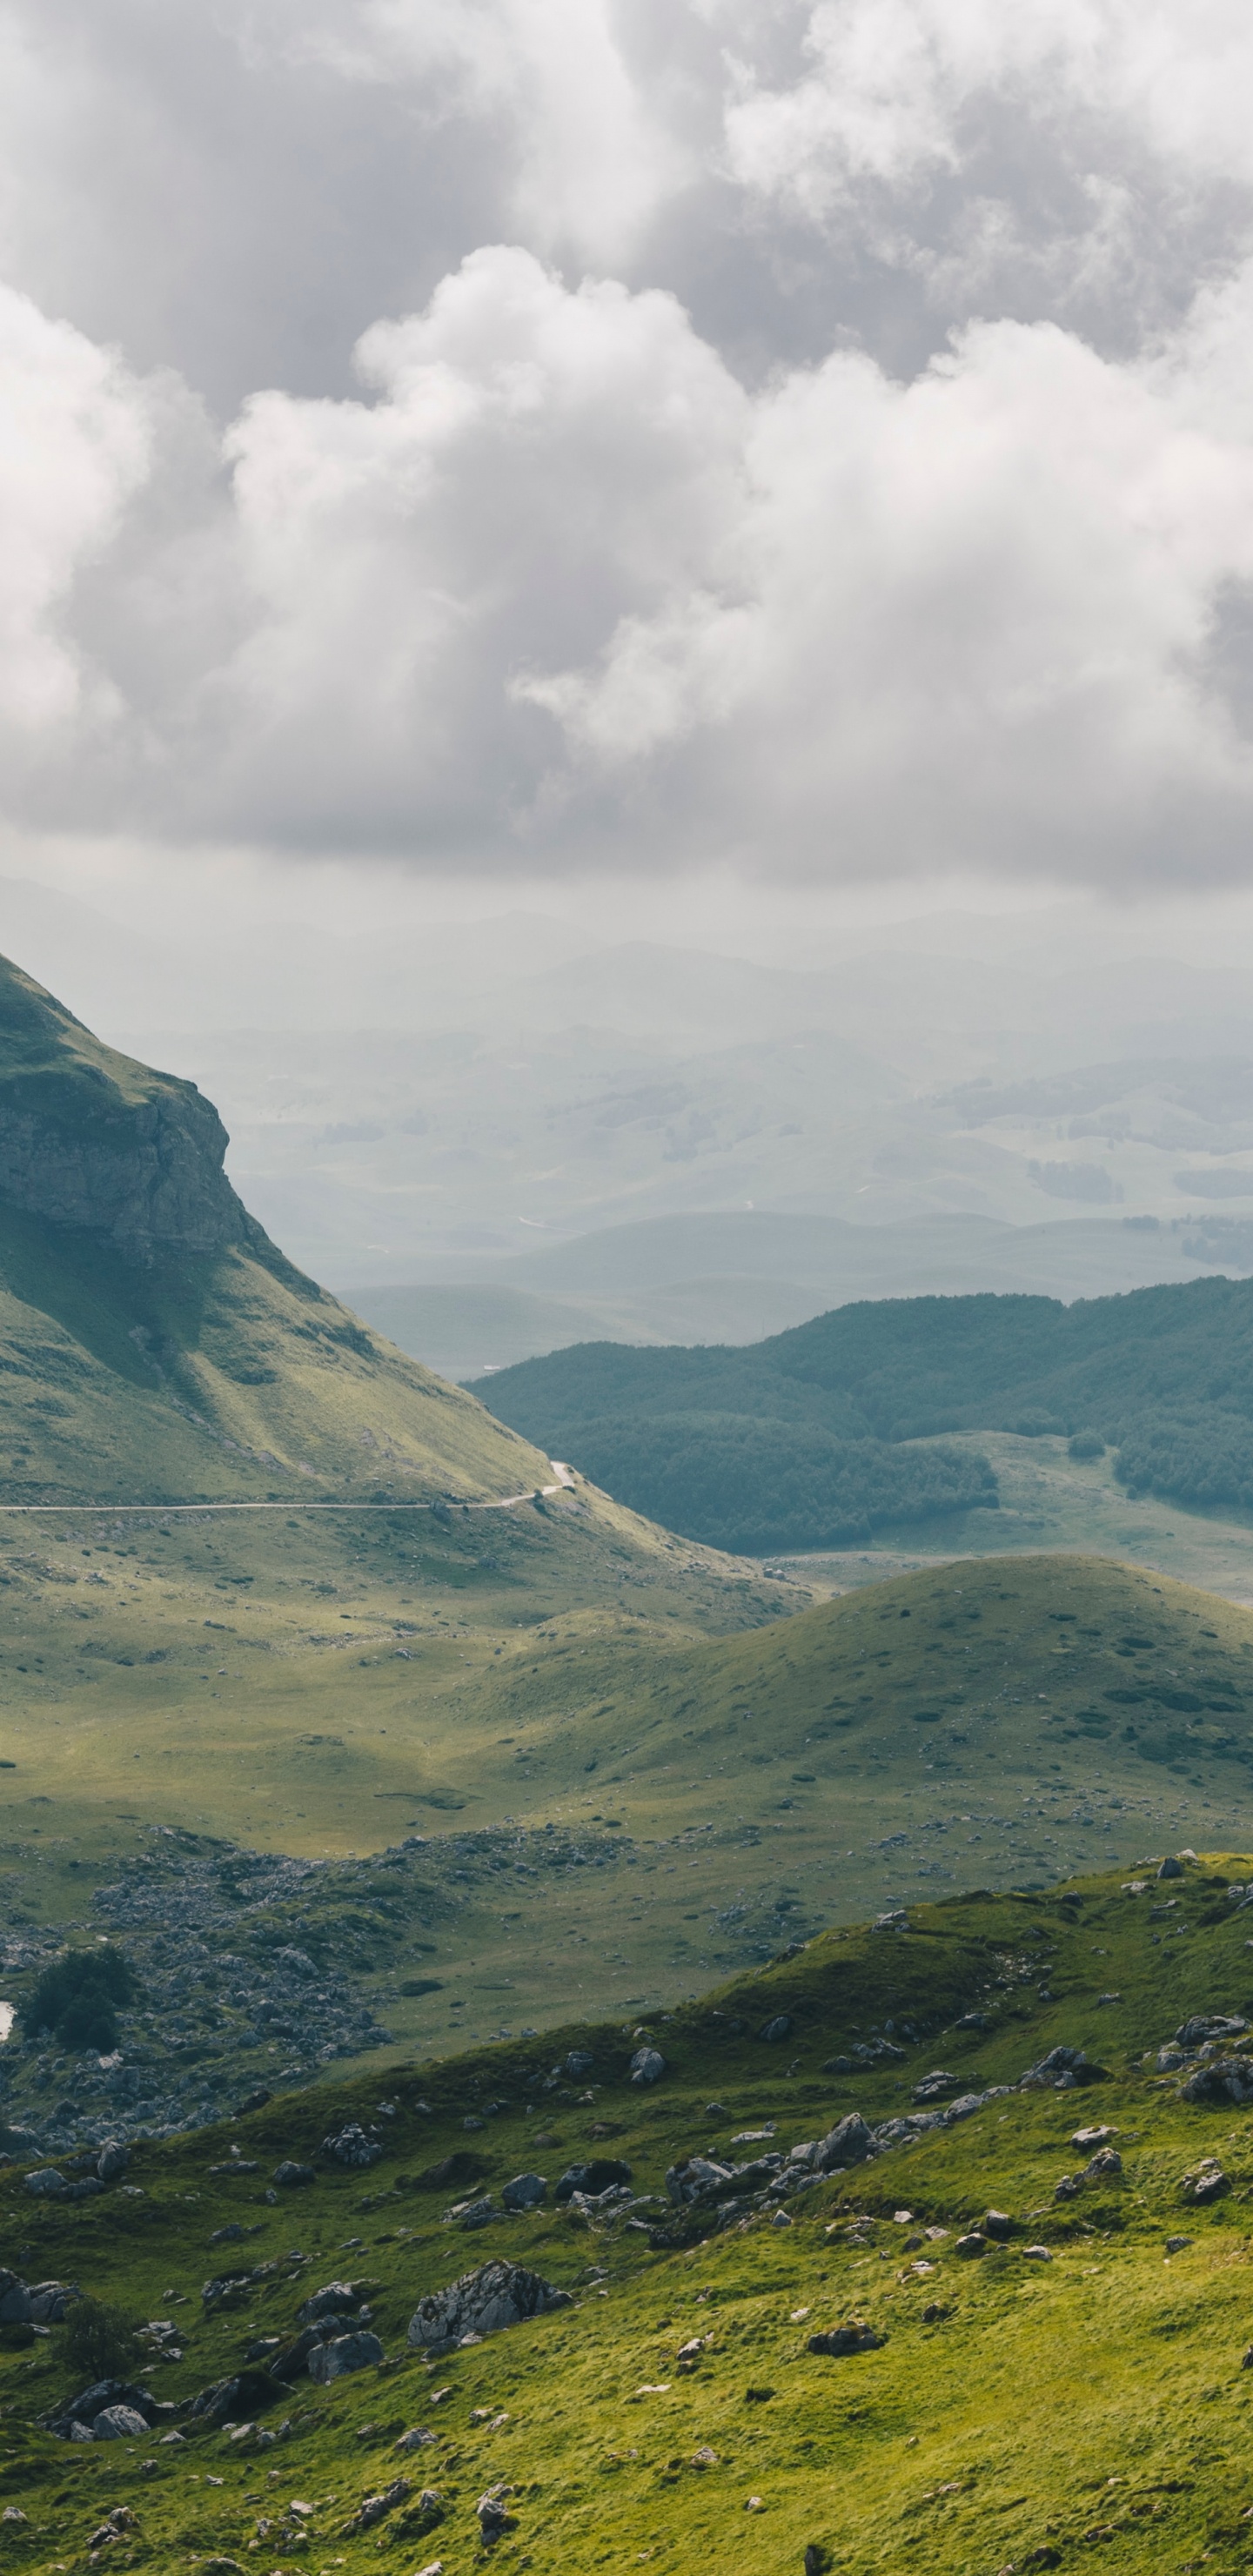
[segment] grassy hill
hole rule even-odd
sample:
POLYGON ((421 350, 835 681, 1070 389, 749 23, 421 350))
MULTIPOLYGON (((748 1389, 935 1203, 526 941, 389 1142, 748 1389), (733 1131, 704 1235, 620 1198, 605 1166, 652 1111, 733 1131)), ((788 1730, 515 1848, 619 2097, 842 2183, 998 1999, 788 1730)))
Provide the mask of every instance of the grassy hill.
POLYGON ((1161 1493, 1187 1507, 1253 1509, 1253 1281, 1214 1278, 1063 1305, 1049 1298, 1020 1296, 925 1297, 850 1305, 748 1348, 639 1350, 609 1343, 589 1344, 499 1371, 482 1388, 493 1412, 528 1438, 550 1445, 636 1508, 708 1542, 756 1552, 854 1544, 876 1530, 996 1502, 995 1474, 985 1458, 936 1435, 975 1431, 1083 1435, 1118 1449, 1118 1475, 1131 1494, 1161 1493))
POLYGON ((72 2204, 28 2195, 20 2155, 2 2178, 6 2258, 27 2280, 70 2279, 152 2328, 137 2378, 173 2412, 143 2437, 107 2444, 57 2441, 41 2423, 76 2392, 59 2327, 0 2326, 0 2462, 6 2562, 36 2571, 83 2564, 106 2515, 126 2508, 97 2562, 168 2569, 341 2567, 468 2568, 484 2560, 477 2501, 499 2487, 510 2518, 492 2557, 551 2576, 618 2564, 895 2572, 914 2555, 944 2576, 1010 2567, 1205 2565, 1233 2572, 1247 2561, 1249 2143, 1240 2113, 1184 2096, 1201 2056, 1162 2076, 1155 2054, 1192 2015, 1253 2015, 1247 1920, 1234 1896, 1253 1870, 1250 1857, 1185 1864, 1173 1882, 1101 1872, 1048 1893, 973 1894, 908 1909, 908 1930, 832 1932, 646 2026, 667 2071, 647 2090, 626 2080, 641 2024, 575 2025, 544 2043, 501 2046, 285 2097, 209 2133, 136 2147, 125 2179, 72 2204), (691 2155, 782 2156, 856 2111, 875 2129, 910 2112, 921 2075, 941 2067, 962 2115, 800 2190, 676 2207, 665 2177, 691 2155), (417 2301, 485 2262, 527 2264, 568 2297, 556 2311, 430 2361, 406 2342, 417 2301), (333 2384, 267 2388, 263 2362, 294 2336, 300 2304, 332 2280, 367 2302, 385 2359, 333 2384), (630 2167, 626 2213, 555 2207, 551 2191, 566 2165, 597 2154, 630 2167), (321 2144, 351 2118, 376 2131, 381 2154, 368 2172, 343 2171, 321 2144), (1075 2090, 1017 2088, 1054 2047, 1086 2052, 1091 2079, 1075 2090), (521 2169, 548 2177, 547 2201, 528 2217, 503 2214, 500 2186, 521 2169), (189 2401, 244 2366, 255 2374, 207 2420, 189 2401), (868 2329, 863 2348, 833 2359, 810 2340, 849 2323, 868 2329), (311 2164, 317 2179, 287 2196, 270 2178, 283 2158, 311 2164), (472 2195, 490 2200, 486 2223, 469 2233, 452 2212, 472 2195), (1083 2128, 1102 2132, 1116 2162, 1094 2175, 1083 2128), (1203 2202, 1190 2189, 1208 2157, 1222 2178, 1203 2202), (1004 2213, 1003 2240, 980 2228, 988 2210, 1004 2213), (360 2509, 408 2482, 364 2524, 360 2509))
MULTIPOLYGON (((264 1973, 282 1941, 319 1956, 327 1938, 353 1997, 401 2050, 669 2004, 827 1924, 982 1881, 1048 1886, 1103 1855, 1125 1867, 1149 1844, 1253 1841, 1253 1616, 1187 1587, 1107 1562, 1044 1555, 928 1569, 778 1618, 772 1604, 788 1596, 639 1535, 581 1489, 559 1504, 500 1515, 487 1551, 475 1515, 348 1517, 135 1515, 72 1523, 67 1537, 0 1549, 6 1611, 0 1694, 4 1834, 0 1850, 0 1938, 41 1944, 127 1922, 145 1959, 168 1914, 208 1948, 187 1993, 184 2060, 165 2072, 154 2029, 137 2021, 128 2119, 161 2123, 231 2099, 242 2068, 303 2081, 325 2043, 313 2015, 283 2037, 233 2000, 237 1968, 215 1966, 223 1886, 237 1951, 264 1973), (286 1854, 312 1872, 279 1900, 246 1855, 286 1854), (143 1886, 165 1890, 153 1923, 125 1895, 143 1886)), ((60 2081, 34 2048, 8 2054, 10 2108, 55 2130, 60 2081)))
POLYGON ((546 1459, 485 1415, 479 1404, 392 1348, 285 1260, 239 1202, 222 1169, 227 1139, 214 1110, 191 1085, 154 1072, 103 1046, 37 984, 0 959, 0 1498, 16 1502, 130 1502, 239 1498, 495 1496, 551 1481, 546 1459))

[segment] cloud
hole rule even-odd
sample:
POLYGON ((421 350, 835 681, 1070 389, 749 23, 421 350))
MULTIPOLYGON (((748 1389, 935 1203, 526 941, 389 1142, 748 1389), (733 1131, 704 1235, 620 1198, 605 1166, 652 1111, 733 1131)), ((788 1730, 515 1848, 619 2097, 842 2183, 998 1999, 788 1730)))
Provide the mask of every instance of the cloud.
POLYGON ((0 522, 13 531, 0 584, 0 784, 14 819, 495 871, 682 869, 720 859, 795 882, 958 867, 1121 885, 1242 870, 1253 800, 1253 151, 1245 114, 1253 31, 1229 0, 1022 0, 673 0, 224 0, 218 9, 10 0, 0 19, 0 226, 15 284, 0 305, 0 352, 17 432, 0 452, 0 522))

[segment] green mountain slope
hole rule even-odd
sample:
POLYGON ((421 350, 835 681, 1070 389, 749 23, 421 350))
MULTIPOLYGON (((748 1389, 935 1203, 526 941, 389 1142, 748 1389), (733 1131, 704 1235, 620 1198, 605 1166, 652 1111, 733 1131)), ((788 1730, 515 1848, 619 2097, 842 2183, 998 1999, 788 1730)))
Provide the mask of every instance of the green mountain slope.
POLYGON ((37 984, 0 959, 0 1496, 11 1501, 160 1501, 277 1496, 490 1497, 551 1482, 546 1459, 484 1414, 477 1402, 404 1357, 288 1263, 242 1206, 224 1175, 225 1130, 195 1086, 152 1071, 103 1046, 37 984))
POLYGON ((150 2327, 133 2383, 169 2411, 146 2431, 108 2443, 59 2440, 44 2426, 81 2388, 64 2355, 65 2328, 0 2324, 0 2465, 7 2563, 38 2570, 90 2563, 215 2570, 483 2564, 482 2498, 495 2490, 507 2516, 491 2557, 553 2576, 619 2564, 793 2571, 1071 2567, 1243 2567, 1247 2557, 1249 2139, 1237 2100, 1251 2078, 1240 2027, 1159 2074, 1156 2052, 1195 2016, 1250 2019, 1253 1995, 1242 1893, 1250 1858, 1141 1873, 1129 1893, 1108 1873, 1045 1895, 976 1895, 909 1910, 908 1929, 835 1933, 650 2025, 576 2025, 543 2045, 502 2046, 352 2084, 315 2086, 196 2137, 137 2146, 125 2176, 74 2202, 30 2194, 20 2151, 0 2185, 7 2258, 26 2282, 73 2281, 150 2327), (565 2297, 551 2312, 431 2358, 407 2339, 419 2302, 489 2262, 525 2265, 565 2297), (325 2384, 271 2378, 311 2294, 334 2282, 341 2311, 364 2301, 384 2358, 325 2384), (830 2174, 772 2186, 794 2146, 821 2139, 851 2113, 869 2125, 880 2151, 830 2174), (619 2203, 556 2205, 557 2177, 593 2156, 621 2161, 630 2181, 619 2203), (369 2170, 345 2170, 326 2144, 353 2120, 374 2140, 369 2170), (1018 2088, 1055 2048, 1084 2056, 1079 2083, 1018 2088), (531 2215, 507 2215, 501 2187, 523 2170, 548 2179, 531 2215), (666 2062, 655 2085, 629 2082, 631 2052, 649 2043, 666 2062), (901 2134, 928 2071, 943 2071, 912 2145, 901 2134), (742 2170, 700 2197, 693 2156, 742 2170), (296 2192, 271 2180, 284 2159, 312 2169, 296 2192), (812 2340, 851 2327, 851 2352, 814 2351, 812 2340), (191 2413, 196 2393, 216 2387, 216 2412, 191 2413), (481 2226, 457 2217, 471 2199, 488 2202, 481 2226))
MULTIPOLYGON (((187 2003, 186 2058, 163 2066, 156 2032, 136 2024, 126 2093, 85 2088, 128 2120, 182 2120, 230 2098, 242 2067, 303 2081, 326 2041, 316 2015, 267 2034, 235 1992, 240 1953, 264 1965, 279 1938, 320 1957, 325 1936, 357 1999, 401 2048, 667 2005, 827 1924, 982 1882, 1046 1888, 1102 1855, 1126 1867, 1150 1845, 1253 1841, 1253 1616, 1188 1588, 1090 1558, 1036 1557, 927 1569, 779 1619, 770 1594, 698 1564, 584 1509, 582 1490, 554 1507, 499 1515, 487 1562, 477 1516, 372 1515, 367 1530, 316 1514, 96 1520, 49 1545, 0 1548, 0 1783, 0 1911, 37 1943, 130 1920, 117 1888, 164 1890, 144 1945, 172 1918, 210 1947, 187 2003), (220 1860, 233 1925, 226 1967, 212 1964, 221 1926, 171 1830, 220 1860), (246 1889, 269 1882, 249 1854, 290 1854, 301 1866, 282 1922, 246 1889)), ((60 2080, 35 2048, 9 2055, 8 2099, 56 2145, 60 2080)))
POLYGON ((1063 1306, 1050 1298, 1017 1296, 929 1297, 851 1305, 748 1348, 641 1350, 608 1343, 585 1345, 495 1373, 482 1389, 493 1411, 525 1436, 551 1445, 631 1505, 707 1541, 749 1551, 853 1544, 876 1530, 995 1500, 995 1478, 986 1460, 936 1441, 953 1431, 1092 1432, 1119 1451, 1118 1472, 1129 1492, 1166 1494, 1186 1506, 1253 1508, 1253 1281, 1213 1278, 1063 1306))

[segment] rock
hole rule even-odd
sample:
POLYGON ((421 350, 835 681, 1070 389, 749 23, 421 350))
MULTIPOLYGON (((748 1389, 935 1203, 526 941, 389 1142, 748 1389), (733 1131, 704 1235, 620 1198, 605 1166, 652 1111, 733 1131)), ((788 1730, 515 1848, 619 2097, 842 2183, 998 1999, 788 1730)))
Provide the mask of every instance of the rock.
POLYGON ((127 2168, 130 2160, 128 2146, 116 2140, 110 2140, 100 2149, 95 2168, 97 2177, 104 2183, 118 2178, 127 2168))
POLYGON ((371 2528, 412 2494, 412 2482, 400 2476, 385 2489, 365 2497, 357 2511, 341 2529, 343 2536, 349 2536, 371 2528))
POLYGON ((421 2300, 408 2327, 408 2343, 420 2349, 459 2343, 468 2332, 482 2337, 571 2304, 571 2294, 555 2287, 531 2270, 500 2260, 486 2265, 421 2300))
POLYGON ((504 2208, 511 2212, 524 2213, 540 2205, 546 2198, 548 2186, 547 2179, 532 2173, 523 2173, 516 2176, 503 2187, 501 2197, 504 2208))
POLYGON ((980 2231, 976 2230, 956 2238, 953 2250, 959 2257, 972 2258, 980 2256, 987 2251, 987 2240, 980 2231))
POLYGON ((328 2338, 327 2328, 332 2334, 336 2329, 351 2330, 351 2320, 337 2317, 306 2328, 290 2346, 280 2352, 268 2365, 270 2379, 287 2384, 307 2373, 310 2355, 316 2347, 328 2338))
POLYGON ((490 2223, 496 2215, 495 2206, 489 2194, 457 2205, 447 2213, 447 2219, 467 2230, 476 2230, 490 2223))
POLYGON ((237 2105, 237 2116, 244 2116, 262 2108, 274 2097, 266 2086, 257 2086, 237 2105))
POLYGON ((5 2507, 0 2515, 0 2524, 7 2524, 11 2526, 18 2526, 28 2524, 29 2517, 18 2507, 10 2505, 5 2507))
POLYGON ((125 2505, 118 2505, 111 2510, 102 2524, 89 2537, 86 2544, 88 2550, 92 2551, 107 2545, 128 2532, 137 2529, 137 2518, 133 2510, 125 2505))
POLYGON ((149 2391, 138 2385, 114 2379, 105 2379, 87 2386, 53 2415, 44 2419, 47 2429, 63 2438, 82 2438, 82 2433, 75 2433, 75 2426, 91 2431, 105 2408, 120 2406, 143 2417, 145 2430, 158 2419, 160 2409, 149 2391))
POLYGON ((894 1931, 907 1932, 909 1928, 907 1912, 904 1908, 898 1908, 887 1912, 875 1919, 870 1928, 875 1932, 885 1932, 894 1931))
POLYGON ((794 2025, 792 2017, 785 2013, 772 2017, 760 2030, 759 2039, 773 2044, 790 2038, 794 2025))
POLYGON ((594 2059, 591 2053, 585 2050, 572 2050, 567 2056, 564 2062, 564 2073, 573 2081, 585 2081, 594 2071, 594 2059))
POLYGON ((515 2528, 515 2519, 509 2514, 506 2500, 512 2490, 502 2482, 487 2491, 479 2500, 475 2508, 479 2521, 482 2544, 487 2548, 494 2546, 508 2529, 515 2528))
POLYGON ((309 2377, 319 2384, 326 2384, 336 2378, 380 2363, 384 2358, 384 2348, 378 2337, 368 2330, 359 2330, 319 2344, 310 2352, 307 2365, 309 2377))
POLYGON ((92 2175, 68 2181, 60 2195, 52 2195, 68 2202, 75 2202, 103 2194, 107 2186, 96 2176, 92 2175))
POLYGON ((1165 2244, 1166 2254, 1171 2255, 1190 2246, 1193 2240, 1189 2236, 1175 2234, 1167 2237, 1165 2244))
POLYGON ((1078 2196, 1082 2188, 1082 2177, 1072 2174, 1067 2174, 1060 2177, 1054 2187, 1053 2198, 1059 2202, 1069 2200, 1078 2196))
POLYGON ((1182 2098, 1188 2102, 1219 2104, 1230 2102, 1241 2104, 1253 2099, 1253 2066, 1244 2058, 1213 2059, 1198 2068, 1186 2079, 1181 2088, 1182 2098))
POLYGON ((630 2183, 632 2170, 629 2164, 620 2159, 600 2158, 574 2164, 565 2169, 555 2188, 554 2199, 560 2205, 568 2201, 576 2192, 596 2197, 612 2185, 630 2183))
POLYGON ((1156 1872, 1157 1880, 1178 1879, 1185 1875, 1183 1864, 1179 1859, 1173 1856, 1167 1856, 1161 1862, 1156 1872))
POLYGON ((982 2231, 985 2236, 997 2242, 1004 2242, 1012 2235, 1014 2222, 1008 2214, 997 2210, 988 2210, 982 2222, 982 2231))
POLYGON ((77 2285, 53 2280, 30 2286, 30 2321, 35 2324, 49 2325, 62 2322, 70 2307, 82 2295, 77 2285))
POLYGON ((1040 2244, 1036 2244, 1022 2248, 1023 2259, 1042 2262, 1050 2262, 1053 2258, 1049 2248, 1040 2244))
POLYGON ((1207 2041, 1237 2037, 1248 2029, 1248 2022, 1240 2015, 1194 2015, 1180 2026, 1175 2035, 1177 2044, 1186 2048, 1193 2048, 1207 2041))
POLYGON ((776 2209, 772 2215, 770 2223, 776 2229, 786 2229, 791 2227, 794 2223, 790 2215, 784 2209, 776 2209))
POLYGON ((832 2564, 830 2553, 821 2543, 811 2543, 806 2546, 803 2561, 803 2576, 827 2576, 832 2564))
POLYGON ((913 2098, 916 2103, 925 2104, 942 2099, 959 2084, 961 2078, 946 2069, 938 2068, 929 2071, 913 2087, 913 2098))
POLYGON ((116 2404, 102 2409, 94 2420, 92 2429, 95 2440, 133 2439, 145 2437, 149 2429, 146 2419, 135 2409, 124 2404, 116 2404))
POLYGON ((1091 2062, 1082 2049, 1069 2046, 1057 2046, 1028 2070, 1020 2080, 1020 2089, 1042 2087, 1065 2090, 1072 2089, 1079 2085, 1107 2079, 1107 2070, 1091 2062))
POLYGON ((807 2350, 813 2354, 828 2357, 840 2357, 880 2348, 886 2339, 865 2322, 851 2321, 827 2331, 817 2333, 808 2339, 807 2350))
POLYGON ((412 2428, 401 2435, 394 2445, 395 2450, 402 2453, 410 2453, 422 2447, 435 2445, 438 2437, 425 2428, 412 2428))
POLYGON ((630 2081, 638 2085, 651 2084, 659 2080, 666 2072, 666 2061, 659 2051, 649 2046, 643 2046, 635 2051, 630 2062, 630 2081))
POLYGON ((279 2188, 298 2188, 313 2184, 317 2179, 314 2167, 290 2160, 284 2160, 274 2169, 272 2180, 279 2188))
POLYGON ((1094 2154, 1085 2169, 1086 2176, 1094 2180, 1107 2180, 1121 2176, 1123 2169, 1122 2160, 1116 2149, 1107 2145, 1094 2154))
POLYGON ((1214 2158, 1204 2160, 1198 2170, 1182 2178, 1181 2189, 1183 2198, 1199 2206, 1210 2203, 1230 2190, 1230 2181, 1214 2158))
POLYGON ((296 2313, 300 2325, 312 2325, 332 2316, 342 2315, 355 2309, 359 2303, 357 2294, 352 2285, 342 2281, 335 2281, 312 2293, 302 2304, 296 2313))
POLYGON ((192 2399, 189 2412, 193 2420, 217 2424, 255 2416, 280 2393, 272 2374, 254 2369, 245 2369, 206 2386, 192 2399))
POLYGON ((25 2185, 28 2192, 37 2197, 57 2197, 67 2188, 66 2177, 56 2168, 48 2167, 26 2174, 25 2185))
POLYGON ((1072 2134, 1070 2143, 1077 2149, 1090 2151, 1104 2146, 1119 2133, 1116 2129, 1108 2125, 1098 2126, 1082 2127, 1072 2134))
POLYGON ((382 2144, 368 2136, 358 2123, 348 2123, 342 2130, 322 2140, 320 2152, 347 2168, 367 2168, 375 2163, 383 2153, 382 2144))
POLYGON ((844 2169, 865 2161, 873 2151, 873 2134, 859 2112, 851 2112, 843 2117, 819 2143, 814 2168, 824 2174, 844 2169))
POLYGON ((1156 2067, 1159 2072, 1166 2073, 1178 2070, 1187 2062, 1187 2054, 1179 2048, 1167 2045, 1159 2049, 1156 2056, 1156 2067))

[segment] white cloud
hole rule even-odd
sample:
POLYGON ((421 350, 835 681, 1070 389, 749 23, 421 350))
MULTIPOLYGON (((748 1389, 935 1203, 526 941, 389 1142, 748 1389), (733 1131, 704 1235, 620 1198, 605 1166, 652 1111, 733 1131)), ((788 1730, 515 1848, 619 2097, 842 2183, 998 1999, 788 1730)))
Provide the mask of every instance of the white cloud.
POLYGON ((143 393, 112 354, 95 347, 69 325, 47 319, 21 294, 0 287, 0 566, 0 716, 34 736, 98 720, 109 708, 111 694, 87 666, 76 642, 69 610, 75 579, 102 555, 119 526, 127 503, 143 483, 150 465, 149 425, 143 393))

